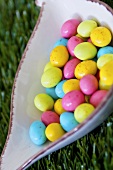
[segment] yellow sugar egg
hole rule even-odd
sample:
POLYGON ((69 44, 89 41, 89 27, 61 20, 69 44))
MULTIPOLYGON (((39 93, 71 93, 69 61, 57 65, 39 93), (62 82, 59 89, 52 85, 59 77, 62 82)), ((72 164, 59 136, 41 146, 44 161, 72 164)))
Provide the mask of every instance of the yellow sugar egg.
POLYGON ((65 133, 65 132, 62 127, 59 123, 52 123, 48 125, 45 131, 46 136, 48 139, 49 140, 53 142, 57 140, 62 137, 65 133))
POLYGON ((107 82, 102 80, 99 80, 99 89, 102 90, 109 90, 111 88, 111 84, 107 84, 107 82))
POLYGON ((64 112, 65 112, 64 108, 62 106, 62 98, 61 100, 60 98, 56 100, 54 104, 54 109, 57 114, 60 115, 64 112))
POLYGON ((67 80, 63 85, 63 89, 64 93, 67 93, 73 90, 80 90, 79 81, 80 80, 74 79, 69 79, 71 80, 67 80))
POLYGON ((95 28, 91 33, 90 37, 93 44, 98 47, 102 47, 106 46, 111 42, 112 36, 110 30, 108 28, 100 26, 100 27, 95 28))
POLYGON ((84 76, 88 74, 90 74, 95 75, 97 71, 97 65, 95 61, 91 60, 85 60, 87 61, 83 61, 78 64, 75 69, 74 73, 76 78, 79 79, 80 79, 84 76))
POLYGON ((113 60, 108 62, 101 68, 100 73, 100 80, 105 83, 103 84, 109 87, 111 87, 113 84, 113 60))
POLYGON ((62 45, 55 47, 52 51, 50 55, 50 61, 53 66, 59 67, 59 68, 64 66, 68 60, 69 59, 69 55, 68 51, 66 47, 62 45))

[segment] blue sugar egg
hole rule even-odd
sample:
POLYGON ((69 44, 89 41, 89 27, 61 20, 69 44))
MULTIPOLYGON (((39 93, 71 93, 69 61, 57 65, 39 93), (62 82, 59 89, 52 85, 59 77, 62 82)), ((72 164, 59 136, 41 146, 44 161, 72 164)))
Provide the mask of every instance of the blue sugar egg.
POLYGON ((66 80, 61 80, 63 81, 59 82, 55 88, 55 92, 56 94, 59 98, 63 98, 65 94, 63 90, 63 85, 65 81, 66 83, 66 80))
POLYGON ((57 98, 58 100, 58 97, 55 92, 55 87, 51 87, 53 88, 46 88, 46 93, 52 97, 52 98, 56 100, 57 98))
POLYGON ((54 45, 54 49, 57 45, 58 46, 60 45, 67 46, 68 39, 63 38, 59 39, 54 45))
POLYGON ((78 123, 74 117, 74 113, 72 112, 63 112, 60 116, 60 123, 63 129, 68 132, 75 128, 79 123, 78 123))
POLYGON ((113 47, 111 46, 107 46, 100 48, 97 53, 97 58, 98 58, 104 55, 105 54, 113 54, 113 47))
POLYGON ((29 135, 32 142, 37 145, 41 145, 45 143, 47 139, 45 133, 46 125, 45 127, 44 123, 38 120, 36 121, 34 121, 30 126, 29 131, 29 135))

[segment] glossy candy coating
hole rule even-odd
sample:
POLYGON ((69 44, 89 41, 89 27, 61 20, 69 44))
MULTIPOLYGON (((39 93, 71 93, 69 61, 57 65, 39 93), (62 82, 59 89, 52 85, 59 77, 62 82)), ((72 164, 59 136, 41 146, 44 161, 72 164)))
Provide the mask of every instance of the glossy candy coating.
POLYGON ((110 88, 113 84, 113 60, 108 62, 101 68, 100 73, 100 79, 104 84, 106 86, 110 88))
POLYGON ((49 69, 55 67, 50 63, 52 62, 48 62, 45 66, 44 68, 44 72, 48 70, 49 69))
POLYGON ((75 47, 74 51, 74 55, 79 59, 82 60, 86 60, 91 59, 95 57, 97 52, 97 49, 92 43, 88 42, 84 42, 79 44, 75 47))
POLYGON ((58 115, 59 114, 54 113, 56 112, 50 111, 46 111, 42 113, 41 117, 41 121, 47 126, 52 123, 60 123, 60 119, 58 115))
POLYGON ((111 41, 112 37, 111 33, 108 28, 104 27, 100 27, 102 26, 95 28, 91 33, 90 37, 93 44, 98 47, 103 47, 108 45, 111 41))
POLYGON ((63 74, 64 72, 64 77, 67 79, 73 78, 74 76, 74 71, 76 67, 81 61, 79 59, 75 58, 74 58, 70 60, 69 60, 64 67, 63 74))
POLYGON ((37 95, 34 99, 34 103, 37 108, 38 109, 43 112, 41 116, 42 121, 36 121, 31 124, 29 132, 31 140, 38 145, 44 144, 47 139, 53 142, 57 140, 62 137, 65 133, 70 131, 74 128, 80 123, 84 121, 94 110, 99 104, 106 95, 108 91, 107 91, 113 84, 113 47, 107 46, 111 41, 111 34, 110 30, 104 27, 97 27, 97 23, 92 20, 86 20, 80 23, 77 19, 70 19, 63 24, 61 28, 61 32, 62 38, 56 41, 50 54, 50 61, 45 65, 44 72, 41 78, 41 83, 46 89, 46 94, 42 93, 37 95), (97 53, 98 47, 102 47, 97 53), (99 58, 97 62, 97 57, 99 58))
POLYGON ((60 117, 60 123, 63 129, 68 132, 75 128, 79 123, 75 120, 74 115, 72 112, 65 112, 61 114, 60 117))
POLYGON ((62 45, 55 47, 51 52, 50 57, 50 61, 52 65, 60 68, 64 66, 68 60, 69 59, 69 55, 68 51, 66 47, 62 45))
POLYGON ((95 76, 90 74, 86 75, 80 80, 80 88, 82 92, 86 95, 90 95, 94 93, 98 88, 98 82, 95 76))
POLYGON ((90 98, 90 103, 95 107, 97 107, 107 94, 108 91, 106 90, 98 90, 94 93, 93 94, 90 98))
POLYGON ((74 52, 74 48, 79 44, 83 42, 84 41, 80 38, 76 36, 72 36, 68 41, 67 46, 69 52, 71 56, 75 56, 74 52))
POLYGON ((56 87, 55 90, 56 95, 60 98, 63 98, 65 94, 63 90, 63 85, 66 81, 67 80, 63 80, 59 82, 56 87))
POLYGON ((95 75, 97 71, 97 65, 95 61, 91 60, 88 60, 84 61, 78 64, 75 69, 74 73, 76 78, 79 79, 80 79, 84 76, 88 74, 90 74, 95 75))
POLYGON ((97 53, 97 58, 98 58, 104 55, 105 54, 113 54, 113 47, 111 46, 107 46, 100 48, 97 53))
POLYGON ((54 67, 52 68, 51 68, 45 71, 42 76, 41 79, 41 83, 44 87, 49 88, 56 86, 58 83, 58 81, 59 83, 62 78, 62 73, 61 69, 54 67))
POLYGON ((85 97, 83 93, 79 90, 74 90, 70 92, 69 92, 66 94, 65 95, 62 100, 62 104, 63 108, 67 111, 74 111, 78 105, 85 102, 85 97))
POLYGON ((37 109, 40 109, 38 110, 45 112, 43 111, 51 110, 53 108, 54 104, 54 99, 53 101, 52 97, 51 97, 47 94, 41 93, 37 95, 36 96, 34 99, 34 103, 37 109))
POLYGON ((97 23, 93 20, 84 20, 86 21, 82 21, 79 25, 77 29, 78 34, 82 36, 83 37, 90 37, 91 31, 95 28, 97 27, 97 23))
POLYGON ((85 103, 81 104, 75 109, 74 114, 76 120, 80 123, 81 123, 86 119, 87 119, 90 114, 92 114, 92 113, 94 110, 95 109, 94 106, 88 103, 85 103))
POLYGON ((79 80, 77 79, 70 79, 66 81, 63 85, 63 90, 65 94, 71 91, 76 90, 80 90, 79 80))
POLYGON ((54 45, 54 49, 57 45, 58 46, 60 45, 67 46, 68 39, 64 38, 59 39, 54 45))
POLYGON ((54 109, 57 114, 60 115, 64 112, 66 111, 62 106, 62 99, 57 99, 54 104, 54 109))
POLYGON ((109 90, 111 88, 111 84, 109 84, 105 81, 103 80, 99 80, 99 89, 102 90, 109 90))
POLYGON ((76 19, 71 19, 66 21, 65 21, 62 26, 61 29, 61 36, 65 38, 69 38, 73 36, 74 34, 75 36, 77 32, 77 28, 80 23, 80 21, 76 19))
POLYGON ((55 87, 51 87, 53 88, 46 88, 46 94, 47 94, 52 97, 52 98, 56 100, 57 98, 58 100, 58 97, 55 92, 55 87))
POLYGON ((48 139, 49 140, 53 142, 57 140, 62 137, 65 133, 65 132, 59 123, 52 123, 48 125, 45 131, 46 136, 48 139))
POLYGON ((34 121, 30 126, 29 130, 29 134, 30 138, 34 144, 39 145, 41 145, 45 143, 47 139, 45 133, 46 126, 43 124, 44 123, 38 120, 36 121, 34 121))
POLYGON ((98 69, 100 69, 107 63, 111 61, 113 61, 113 54, 104 54, 104 55, 100 57, 97 61, 97 65, 98 69))

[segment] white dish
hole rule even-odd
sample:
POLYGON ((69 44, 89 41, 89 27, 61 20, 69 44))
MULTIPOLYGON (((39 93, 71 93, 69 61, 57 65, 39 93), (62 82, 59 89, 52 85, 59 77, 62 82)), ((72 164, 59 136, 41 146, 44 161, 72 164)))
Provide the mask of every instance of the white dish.
POLYGON ((96 19, 100 24, 108 27, 113 34, 113 10, 109 6, 104 3, 97 0, 48 0, 41 0, 35 2, 41 6, 41 11, 40 15, 30 39, 25 50, 20 63, 16 74, 12 92, 11 107, 10 121, 9 130, 6 142, 1 157, 1 170, 13 170, 17 169, 18 170, 25 169, 38 160, 46 155, 67 145, 71 143, 85 135, 95 128, 105 120, 111 113, 113 109, 113 88, 112 86, 108 94, 103 101, 90 117, 70 132, 65 134, 65 135, 54 143, 48 142, 41 146, 37 146, 33 144, 29 137, 28 133, 31 122, 37 119, 41 120, 40 119, 40 113, 35 107, 33 103, 34 97, 39 93, 44 92, 44 89, 40 83, 40 79, 45 65, 49 60, 49 55, 52 49, 54 44, 60 37, 60 29, 62 25, 67 19, 74 18, 81 18, 82 20, 89 19, 96 19))

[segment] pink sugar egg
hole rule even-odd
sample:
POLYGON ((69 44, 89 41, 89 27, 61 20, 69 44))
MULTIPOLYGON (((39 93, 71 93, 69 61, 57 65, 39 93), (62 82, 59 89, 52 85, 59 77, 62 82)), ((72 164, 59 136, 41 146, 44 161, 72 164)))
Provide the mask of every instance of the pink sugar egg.
POLYGON ((51 111, 46 111, 42 113, 41 117, 41 121, 47 126, 52 123, 60 123, 60 121, 59 117, 55 112, 51 111))
POLYGON ((83 41, 80 37, 74 36, 72 36, 68 41, 67 43, 67 47, 69 52, 71 56, 75 56, 74 53, 74 48, 79 44, 83 42, 83 41))
POLYGON ((108 91, 106 90, 98 90, 94 93, 93 94, 90 98, 90 103, 95 107, 97 107, 106 95, 108 91))
POLYGON ((78 105, 85 102, 85 97, 83 93, 79 90, 74 90, 70 92, 69 92, 66 94, 65 95, 62 100, 62 104, 63 108, 67 111, 74 111, 78 105))
POLYGON ((69 38, 76 34, 77 32, 77 28, 80 23, 80 21, 76 19, 69 19, 71 20, 67 20, 66 23, 65 21, 61 28, 61 36, 64 38, 69 38))
POLYGON ((74 58, 70 60, 69 60, 64 67, 63 73, 65 78, 68 79, 75 77, 74 75, 74 71, 76 67, 81 61, 79 59, 75 58, 74 58))
POLYGON ((93 75, 90 74, 86 75, 82 78, 80 80, 80 88, 82 92, 86 95, 92 95, 98 88, 98 83, 97 78, 93 75))

